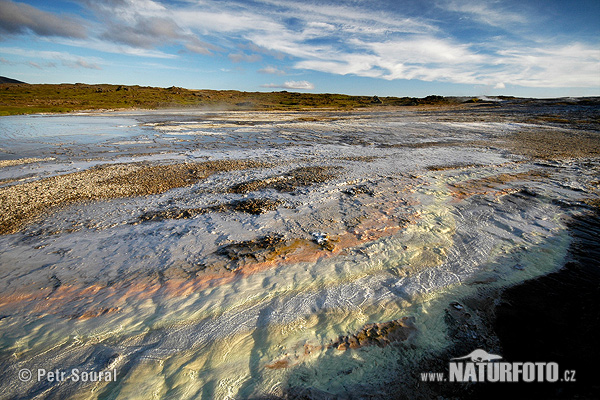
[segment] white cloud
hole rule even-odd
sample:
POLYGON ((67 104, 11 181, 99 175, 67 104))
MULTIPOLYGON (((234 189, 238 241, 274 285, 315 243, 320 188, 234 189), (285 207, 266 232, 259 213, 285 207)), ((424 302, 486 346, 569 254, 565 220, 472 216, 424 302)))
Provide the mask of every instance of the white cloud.
POLYGON ((172 18, 182 26, 195 30, 204 35, 223 33, 229 33, 244 32, 249 30, 256 31, 274 31, 284 29, 284 26, 270 18, 260 14, 245 11, 239 12, 231 12, 224 7, 220 9, 212 10, 204 8, 200 9, 192 8, 172 10, 172 18))
POLYGON ((275 83, 265 84, 261 85, 261 87, 268 88, 277 88, 290 89, 311 90, 315 88, 313 83, 306 81, 288 81, 282 84, 273 84, 275 83))
MULTIPOLYGON (((275 57, 283 61, 278 68, 267 66, 257 72, 283 76, 290 68, 341 75, 352 75, 390 80, 403 79, 482 85, 502 89, 509 85, 536 87, 600 87, 600 56, 597 44, 556 42, 551 37, 544 42, 522 32, 536 33, 529 27, 532 17, 499 1, 473 0, 439 0, 429 5, 430 19, 414 17, 415 13, 404 12, 408 5, 385 9, 383 5, 360 1, 334 2, 316 2, 293 0, 271 0, 212 2, 200 1, 161 2, 153 0, 84 0, 99 22, 90 22, 90 38, 54 37, 48 41, 106 52, 156 58, 183 58, 193 53, 226 57, 233 63, 247 63, 275 57), (481 30, 481 24, 489 26, 495 36, 480 37, 474 36, 467 40, 452 36, 447 25, 448 18, 481 30)), ((306 81, 290 81, 283 84, 269 84, 263 87, 277 87, 289 89, 311 89, 315 86, 306 81)), ((102 63, 85 58, 89 68, 102 63)), ((85 66, 71 60, 72 66, 85 66)))
POLYGON ((263 68, 258 70, 259 73, 267 74, 280 75, 285 75, 285 71, 281 70, 271 66, 267 66, 263 68))

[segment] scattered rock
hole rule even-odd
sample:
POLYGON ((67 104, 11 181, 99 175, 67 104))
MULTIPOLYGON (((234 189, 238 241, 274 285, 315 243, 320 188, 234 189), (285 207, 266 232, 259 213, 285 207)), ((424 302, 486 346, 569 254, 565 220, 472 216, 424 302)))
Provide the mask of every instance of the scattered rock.
POLYGON ((366 194, 370 196, 374 196, 374 192, 370 189, 369 189, 367 185, 360 185, 347 189, 343 191, 344 193, 350 196, 355 196, 361 194, 366 194))
POLYGON ((166 219, 184 219, 193 218, 199 215, 211 212, 223 212, 234 211, 247 213, 257 215, 276 210, 283 202, 279 200, 264 199, 258 198, 238 200, 232 202, 209 207, 185 209, 175 208, 159 211, 153 211, 144 213, 139 219, 141 221, 158 221, 166 219))
POLYGON ((491 352, 495 352, 498 347, 497 338, 489 331, 492 324, 489 318, 494 308, 499 294, 493 290, 488 293, 484 288, 485 294, 462 298, 460 302, 451 302, 445 310, 445 314, 444 319, 448 327, 448 334, 457 345, 457 350, 456 354, 468 354, 475 348, 484 348, 491 352))
POLYGON ((380 347, 384 347, 395 342, 403 342, 409 339, 416 330, 414 323, 414 317, 403 317, 403 318, 382 323, 378 323, 368 324, 362 327, 357 333, 345 336, 341 336, 327 347, 332 348, 336 348, 339 350, 356 349, 364 346, 376 345, 380 347))
POLYGON ((259 262, 269 262, 291 250, 290 241, 286 240, 282 235, 267 235, 256 239, 225 245, 218 249, 216 253, 229 259, 231 261, 224 267, 229 270, 235 271, 247 264, 259 262))
POLYGON ((0 234, 8 234, 17 232, 26 224, 45 214, 49 213, 57 207, 78 202, 159 194, 171 189, 191 185, 215 173, 252 168, 259 168, 271 165, 251 160, 221 160, 196 163, 187 163, 163 165, 152 165, 145 163, 99 165, 84 171, 71 173, 0 188, 0 203, 4 206, 0 218, 0 234))
POLYGON ((343 156, 341 157, 335 157, 335 159, 340 160, 348 161, 367 162, 372 162, 382 157, 376 156, 343 156))
POLYGON ((304 187, 319 183, 325 182, 334 178, 338 175, 336 173, 341 167, 321 166, 314 166, 310 167, 303 167, 297 168, 283 175, 274 176, 263 179, 249 181, 238 184, 230 188, 230 192, 243 194, 264 189, 274 189, 281 192, 292 192, 299 187, 304 187))
POLYGON ((480 167, 484 167, 486 166, 482 164, 470 163, 458 163, 454 164, 440 165, 435 165, 427 166, 426 169, 432 171, 443 171, 457 169, 466 169, 480 167))
POLYGON ((254 198, 252 199, 248 199, 240 200, 229 203, 225 205, 225 212, 229 209, 240 212, 243 212, 255 215, 262 214, 267 212, 276 210, 278 206, 282 204, 283 202, 279 200, 264 199, 258 198, 254 198))

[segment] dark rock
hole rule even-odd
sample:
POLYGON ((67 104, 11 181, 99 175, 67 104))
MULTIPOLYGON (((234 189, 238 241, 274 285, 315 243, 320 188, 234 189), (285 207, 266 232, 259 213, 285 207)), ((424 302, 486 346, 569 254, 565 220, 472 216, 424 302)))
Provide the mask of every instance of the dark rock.
POLYGON ((405 342, 411 337, 416 330, 413 317, 403 317, 403 318, 386 322, 369 324, 365 325, 357 333, 340 337, 328 346, 330 348, 336 348, 339 350, 356 349, 365 346, 375 345, 380 347, 384 347, 395 342, 405 342))
POLYGON ((214 206, 199 208, 182 209, 178 208, 171 208, 166 210, 146 212, 140 216, 139 221, 158 221, 166 219, 184 219, 193 218, 199 215, 211 212, 223 212, 234 211, 247 213, 257 215, 276 210, 278 206, 282 204, 281 200, 276 200, 256 198, 251 199, 237 200, 229 203, 221 204, 214 206))
POLYGON ((263 179, 249 181, 238 184, 230 188, 230 192, 243 194, 264 189, 274 189, 281 192, 292 192, 298 188, 309 186, 316 183, 321 183, 333 179, 337 174, 335 173, 340 167, 320 166, 313 166, 309 167, 303 167, 297 168, 283 175, 273 176, 263 179))
POLYGON ((367 185, 360 185, 347 189, 343 191, 344 193, 350 196, 355 196, 361 194, 366 194, 370 196, 374 196, 374 192, 370 189, 369 189, 367 185))
POLYGON ((267 212, 276 210, 278 206, 283 203, 279 200, 263 199, 257 198, 252 199, 248 199, 231 202, 227 206, 236 211, 240 212, 244 212, 255 215, 262 214, 267 212))
POLYGON ((267 235, 256 239, 235 243, 223 246, 217 250, 216 255, 224 256, 231 261, 224 268, 235 271, 247 264, 259 262, 267 262, 272 261, 278 257, 287 253, 290 249, 290 241, 286 240, 282 235, 267 235))

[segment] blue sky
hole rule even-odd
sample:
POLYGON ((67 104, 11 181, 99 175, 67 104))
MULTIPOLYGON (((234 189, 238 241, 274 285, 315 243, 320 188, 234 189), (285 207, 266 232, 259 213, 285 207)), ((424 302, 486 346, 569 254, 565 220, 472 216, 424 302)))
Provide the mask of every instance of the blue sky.
POLYGON ((511 1, 463 0, 377 0, 308 1, 286 0, 220 1, 198 0, 34 0, 24 1, 0 0, 0 74, 31 83, 106 83, 206 89, 234 89, 248 91, 267 91, 280 90, 389 96, 464 95, 509 95, 529 97, 600 96, 600 1, 528 0, 511 1))

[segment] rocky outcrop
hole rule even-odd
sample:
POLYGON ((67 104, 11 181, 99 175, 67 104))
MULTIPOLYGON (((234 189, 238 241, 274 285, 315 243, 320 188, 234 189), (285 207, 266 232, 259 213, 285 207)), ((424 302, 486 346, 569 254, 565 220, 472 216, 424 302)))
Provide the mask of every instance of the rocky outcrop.
POLYGON ((263 179, 249 181, 238 184, 230 188, 230 192, 235 193, 242 194, 265 189, 273 189, 282 192, 292 192, 301 187, 306 187, 314 184, 328 181, 335 178, 339 173, 339 167, 325 166, 311 166, 309 167, 300 167, 282 175, 273 176, 263 179))
POLYGON ((409 339, 416 330, 414 323, 414 317, 403 317, 403 318, 386 322, 369 324, 365 325, 356 333, 345 336, 341 336, 327 347, 339 349, 340 350, 355 349, 366 346, 376 345, 380 347, 384 347, 395 342, 403 342, 409 339))
POLYGON ((212 206, 200 208, 189 208, 185 209, 177 208, 171 208, 166 210, 156 211, 150 211, 145 213, 140 216, 139 221, 158 221, 166 219, 184 219, 193 218, 199 215, 211 212, 231 212, 231 211, 247 213, 257 215, 276 210, 278 206, 283 203, 278 200, 255 198, 250 198, 212 206))
POLYGON ((229 244, 221 247, 217 250, 216 255, 223 256, 229 261, 224 267, 231 271, 235 271, 249 264, 271 262, 294 250, 298 245, 295 240, 286 239, 283 235, 272 234, 251 240, 229 244))

